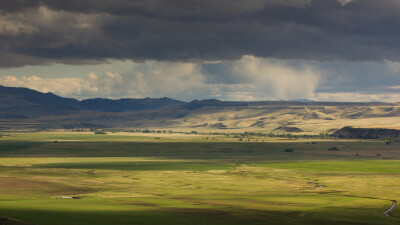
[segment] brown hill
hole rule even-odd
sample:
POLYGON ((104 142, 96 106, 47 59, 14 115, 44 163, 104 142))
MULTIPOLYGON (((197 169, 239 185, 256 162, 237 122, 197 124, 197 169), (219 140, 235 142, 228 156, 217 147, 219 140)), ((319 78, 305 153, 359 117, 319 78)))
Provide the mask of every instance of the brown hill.
POLYGON ((347 127, 343 127, 343 128, 337 131, 332 134, 333 137, 344 138, 348 138, 369 139, 374 139, 393 138, 400 138, 400 130, 394 129, 372 128, 359 128, 347 127))

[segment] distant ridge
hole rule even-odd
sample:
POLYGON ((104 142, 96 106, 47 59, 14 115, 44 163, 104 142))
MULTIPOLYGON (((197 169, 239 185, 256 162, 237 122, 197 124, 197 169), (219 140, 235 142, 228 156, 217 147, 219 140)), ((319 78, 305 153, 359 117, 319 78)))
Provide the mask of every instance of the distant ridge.
POLYGON ((26 88, 16 87, 9 87, 1 86, 0 84, 0 95, 3 101, 5 99, 3 98, 11 97, 16 98, 13 100, 23 100, 27 102, 32 103, 44 105, 61 105, 78 106, 79 102, 78 100, 71 98, 64 98, 56 95, 50 92, 48 93, 44 93, 30 89, 26 88))
POLYGON ((10 107, 16 105, 20 106, 29 105, 62 105, 72 107, 82 110, 120 111, 129 110, 137 110, 159 108, 169 106, 181 106, 190 109, 195 109, 207 106, 253 106, 272 105, 276 104, 283 105, 346 105, 354 104, 361 105, 397 105, 397 103, 371 102, 319 102, 307 99, 297 99, 289 101, 223 101, 215 99, 194 100, 188 103, 166 97, 160 98, 150 98, 148 97, 140 99, 128 98, 117 99, 97 98, 87 99, 80 101, 73 98, 67 98, 61 97, 50 92, 48 93, 44 93, 30 89, 21 87, 6 87, 0 85, 0 106, 5 106, 6 104, 10 107), (14 100, 14 102, 9 101, 5 102, 6 100, 10 100, 14 100))
POLYGON ((316 102, 316 101, 308 99, 295 99, 292 101, 303 102, 316 102))
POLYGON ((35 128, 39 127, 46 128, 64 128, 69 129, 82 127, 86 128, 123 127, 175 127, 221 129, 238 129, 243 128, 267 130, 271 132, 309 132, 309 128, 302 126, 302 121, 312 126, 321 122, 327 125, 323 132, 343 126, 340 122, 344 119, 351 123, 358 119, 373 118, 400 118, 400 104, 396 103, 368 102, 324 102, 302 101, 223 101, 216 99, 194 100, 190 102, 185 102, 168 98, 149 98, 137 99, 129 98, 117 99, 97 98, 81 100, 60 97, 52 93, 44 93, 26 88, 20 88, 0 86, 0 129, 27 127, 35 128))
POLYGON ((153 98, 135 99, 127 98, 115 100, 99 98, 82 100, 79 105, 81 109, 86 110, 97 110, 107 112, 117 112, 138 110, 153 109, 158 109, 166 107, 180 106, 186 103, 165 97, 163 98, 153 98))
POLYGON ((88 110, 110 112, 118 112, 136 110, 153 109, 157 109, 170 106, 181 106, 184 102, 164 97, 165 98, 150 98, 136 99, 128 98, 115 100, 103 98, 86 99, 81 101, 71 98, 64 98, 51 93, 44 93, 26 88, 10 87, 5 87, 0 85, 0 110, 4 112, 19 113, 25 109, 27 109, 27 113, 30 111, 35 114, 40 113, 47 115, 52 111, 56 114, 58 113, 54 111, 66 110, 73 111, 88 110))
POLYGON ((141 110, 153 110, 169 108, 196 110, 206 107, 242 107, 278 105, 283 106, 304 106, 313 105, 336 106, 357 105, 361 106, 376 105, 388 106, 397 104, 379 102, 375 103, 357 102, 353 103, 349 102, 317 102, 305 99, 300 99, 293 101, 223 101, 216 99, 194 100, 189 103, 164 97, 164 98, 148 98, 139 99, 127 98, 112 100, 114 99, 100 98, 86 99, 81 101, 71 98, 67 98, 61 97, 52 93, 44 93, 26 88, 16 87, 6 87, 0 85, 0 115, 6 113, 5 117, 19 117, 58 114, 67 114, 72 111, 83 111, 87 110, 91 111, 112 112, 134 111, 141 110))
POLYGON ((204 100, 194 100, 184 106, 185 108, 190 109, 197 109, 209 106, 222 106, 226 107, 227 106, 262 106, 279 105, 283 106, 287 105, 302 106, 316 106, 320 105, 327 106, 344 106, 349 105, 368 106, 373 105, 380 106, 384 106, 397 105, 396 103, 374 102, 319 102, 311 100, 305 101, 294 101, 296 100, 290 101, 223 101, 215 99, 206 99, 204 100))

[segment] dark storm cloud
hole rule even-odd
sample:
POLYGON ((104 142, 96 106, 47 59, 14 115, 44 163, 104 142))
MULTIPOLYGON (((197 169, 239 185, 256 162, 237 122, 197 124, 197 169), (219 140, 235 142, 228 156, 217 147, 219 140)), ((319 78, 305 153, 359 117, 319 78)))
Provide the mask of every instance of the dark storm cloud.
POLYGON ((112 59, 129 59, 140 61, 149 59, 175 61, 206 61, 239 59, 244 55, 285 59, 298 59, 328 61, 336 60, 355 61, 400 61, 400 11, 400 2, 396 0, 237 0, 138 0, 134 1, 122 0, 79 0, 44 0, 40 1, 28 0, 14 0, 12 1, 0 1, 0 66, 7 67, 57 62, 77 64, 112 59))

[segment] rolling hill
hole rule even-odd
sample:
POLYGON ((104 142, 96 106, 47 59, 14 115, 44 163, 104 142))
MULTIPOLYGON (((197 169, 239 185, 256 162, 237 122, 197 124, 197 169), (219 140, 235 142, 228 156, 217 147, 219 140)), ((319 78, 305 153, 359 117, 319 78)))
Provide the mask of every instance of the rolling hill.
POLYGON ((189 130, 194 129, 200 129, 212 131, 237 132, 238 129, 249 131, 308 133, 332 132, 345 126, 372 128, 378 127, 400 129, 400 104, 375 102, 371 103, 361 102, 346 103, 340 102, 283 101, 236 102, 232 101, 222 101, 214 99, 196 100, 189 102, 184 102, 168 98, 120 99, 116 100, 99 98, 93 99, 79 100, 61 97, 51 93, 43 93, 25 88, 4 87, 0 85, 0 129, 53 128, 69 129, 76 128, 102 128, 106 127, 123 128, 168 128, 189 130))

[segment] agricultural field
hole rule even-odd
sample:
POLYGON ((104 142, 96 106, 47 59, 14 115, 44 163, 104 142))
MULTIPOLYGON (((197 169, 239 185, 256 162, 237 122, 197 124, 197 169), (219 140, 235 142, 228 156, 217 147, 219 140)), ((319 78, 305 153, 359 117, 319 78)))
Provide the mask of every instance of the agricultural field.
POLYGON ((400 207, 394 204, 400 200, 400 145, 396 143, 386 144, 384 140, 288 139, 251 137, 247 143, 231 136, 194 134, 149 135, 119 134, 96 135, 92 133, 43 132, 39 133, 5 133, 0 140, 0 217, 10 220, 0 219, 0 224, 75 225, 99 224, 110 225, 138 224, 209 225, 242 224, 400 224, 400 207), (393 206, 393 210, 386 212, 393 206))

